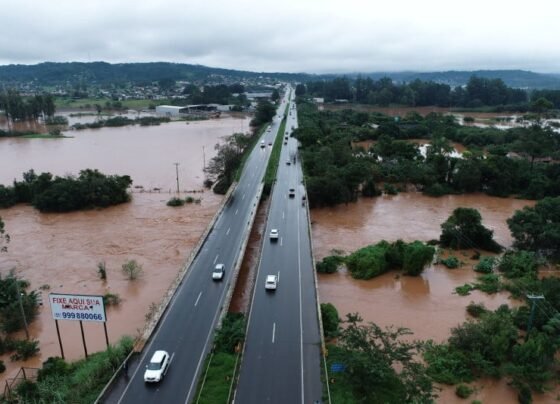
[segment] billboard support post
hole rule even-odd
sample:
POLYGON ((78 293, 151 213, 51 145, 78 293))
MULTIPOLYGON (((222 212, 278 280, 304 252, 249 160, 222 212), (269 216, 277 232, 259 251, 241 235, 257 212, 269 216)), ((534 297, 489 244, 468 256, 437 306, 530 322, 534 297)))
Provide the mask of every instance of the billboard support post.
POLYGON ((59 346, 60 346, 61 356, 63 360, 65 359, 63 347, 61 339, 59 327, 58 322, 58 320, 55 320, 56 329, 58 338, 59 346))
POLYGON ((86 344, 82 321, 79 321, 81 333, 83 344, 85 353, 85 357, 87 360, 88 356, 87 348, 86 344))
POLYGON ((107 329, 106 322, 107 321, 103 322, 104 329, 106 342, 107 348, 109 348, 109 341, 107 329))

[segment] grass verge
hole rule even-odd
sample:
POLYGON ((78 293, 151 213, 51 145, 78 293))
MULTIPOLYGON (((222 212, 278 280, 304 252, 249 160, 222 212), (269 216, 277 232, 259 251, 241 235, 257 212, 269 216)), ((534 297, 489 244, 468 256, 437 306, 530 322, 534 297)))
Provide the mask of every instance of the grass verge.
POLYGON ((328 350, 327 363, 327 376, 330 382, 329 387, 330 385, 331 402, 339 404, 352 404, 360 402, 354 395, 351 386, 348 382, 348 378, 352 377, 344 372, 333 373, 330 367, 334 364, 344 364, 344 353, 340 348, 335 345, 330 344, 326 346, 328 350))
POLYGON ((72 138, 73 136, 58 135, 44 134, 28 134, 26 135, 20 136, 18 137, 29 139, 36 139, 34 138, 43 139, 55 139, 68 138, 72 138))
MULTIPOLYGON (((89 108, 94 109, 96 104, 98 104, 105 108, 106 102, 114 103, 114 100, 107 98, 89 98, 79 99, 61 98, 59 97, 55 99, 55 105, 57 109, 71 108, 74 109, 84 108, 88 109, 89 108)), ((169 100, 159 100, 155 101, 150 99, 132 99, 130 100, 124 100, 120 101, 123 108, 134 109, 147 109, 151 105, 157 105, 169 103, 169 100)))
POLYGON ((114 346, 110 346, 107 350, 90 355, 88 359, 84 359, 73 363, 67 363, 60 358, 50 358, 44 362, 36 383, 29 381, 20 384, 16 389, 18 402, 29 403, 62 403, 89 404, 94 402, 99 394, 131 350, 133 345, 133 338, 126 337, 121 339, 119 343, 114 346))
POLYGON ((205 366, 205 374, 200 383, 198 388, 196 404, 224 404, 228 402, 232 380, 234 376, 238 354, 234 354, 221 352, 218 352, 208 357, 205 366))

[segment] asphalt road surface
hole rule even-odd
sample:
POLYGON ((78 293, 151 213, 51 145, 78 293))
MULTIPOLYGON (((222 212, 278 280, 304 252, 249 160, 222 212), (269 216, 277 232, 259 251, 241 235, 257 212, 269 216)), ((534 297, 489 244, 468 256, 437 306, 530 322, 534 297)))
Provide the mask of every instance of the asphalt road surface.
MULTIPOLYGON (((307 210, 301 201, 306 192, 302 184, 302 171, 297 152, 297 139, 288 136, 287 144, 283 146, 277 178, 273 191, 271 205, 268 217, 265 235, 268 239, 271 229, 278 229, 279 236, 278 241, 264 240, 251 309, 247 336, 235 398, 235 404, 290 403, 319 403, 322 395, 320 337, 315 286, 311 254, 311 244, 308 231, 307 210), (265 290, 266 275, 278 275, 278 285, 275 291, 265 290), (295 197, 289 197, 289 188, 295 189, 295 197)), ((286 130, 290 134, 292 127, 297 128, 296 108, 291 105, 286 130)))
MULTIPOLYGON (((262 148, 257 145, 247 161, 244 171, 230 202, 226 205, 198 255, 177 291, 154 334, 144 349, 139 365, 125 389, 115 401, 122 403, 187 403, 192 401, 196 392, 197 382, 204 360, 209 350, 218 318, 228 290, 231 286, 232 271, 239 254, 247 227, 251 211, 258 205, 257 192, 266 168, 271 149, 268 143, 273 142, 280 125, 280 120, 274 119, 270 129, 262 136, 266 146, 262 148), (145 367, 155 350, 166 350, 172 357, 171 366, 162 382, 151 385, 144 382, 143 377, 145 367), (216 263, 225 264, 225 275, 222 281, 213 281, 211 273, 216 263)), ((278 111, 283 111, 285 107, 284 101, 278 111)))

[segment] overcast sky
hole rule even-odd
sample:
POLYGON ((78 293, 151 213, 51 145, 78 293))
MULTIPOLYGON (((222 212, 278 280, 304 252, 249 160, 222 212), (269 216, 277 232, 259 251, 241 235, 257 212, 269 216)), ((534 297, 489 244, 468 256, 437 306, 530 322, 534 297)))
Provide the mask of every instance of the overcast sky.
POLYGON ((55 0, 0 0, 0 64, 33 64, 45 61, 107 61, 111 63, 165 61, 256 71, 268 71, 326 73, 390 71, 415 71, 497 69, 518 69, 560 73, 560 0, 467 0, 463 1, 417 0, 278 0, 273 2, 269 0, 55 0))

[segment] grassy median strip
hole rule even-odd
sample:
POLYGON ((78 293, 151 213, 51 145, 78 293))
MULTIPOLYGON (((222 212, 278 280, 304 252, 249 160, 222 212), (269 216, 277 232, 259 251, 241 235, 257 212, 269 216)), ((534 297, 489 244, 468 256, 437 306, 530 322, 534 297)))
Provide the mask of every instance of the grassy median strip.
POLYGON ((267 167, 264 178, 264 183, 263 196, 267 197, 270 193, 273 184, 276 178, 277 171, 279 163, 281 152, 283 139, 285 131, 286 123, 286 117, 282 121, 274 143, 270 158, 267 167))
POLYGON ((206 363, 205 374, 199 386, 196 403, 201 404, 224 404, 228 402, 231 386, 235 372, 235 367, 237 362, 238 354, 234 354, 222 352, 217 352, 209 356, 206 363))

